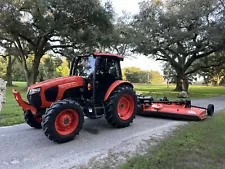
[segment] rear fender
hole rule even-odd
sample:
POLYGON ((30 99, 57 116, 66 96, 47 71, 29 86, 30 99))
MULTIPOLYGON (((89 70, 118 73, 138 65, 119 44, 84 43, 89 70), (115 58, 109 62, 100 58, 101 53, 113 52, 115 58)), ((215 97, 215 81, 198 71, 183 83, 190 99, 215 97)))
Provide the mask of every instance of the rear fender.
POLYGON ((112 92, 115 88, 122 85, 126 85, 132 87, 133 89, 133 85, 128 81, 118 80, 116 81, 112 84, 111 85, 107 91, 104 98, 104 101, 106 101, 112 92))

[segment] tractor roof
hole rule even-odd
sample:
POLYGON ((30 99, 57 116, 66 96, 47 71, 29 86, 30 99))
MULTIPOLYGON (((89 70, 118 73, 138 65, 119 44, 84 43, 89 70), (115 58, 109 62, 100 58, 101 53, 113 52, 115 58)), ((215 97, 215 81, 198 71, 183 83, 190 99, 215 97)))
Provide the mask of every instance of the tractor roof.
POLYGON ((124 56, 119 55, 110 53, 103 53, 95 52, 91 54, 95 55, 93 56, 97 56, 108 57, 114 57, 118 58, 122 60, 124 59, 124 56))
POLYGON ((88 57, 92 55, 93 56, 106 57, 110 57, 119 58, 121 60, 125 59, 123 58, 125 57, 120 55, 109 53, 104 53, 98 52, 94 52, 88 55, 82 55, 77 57, 88 57))

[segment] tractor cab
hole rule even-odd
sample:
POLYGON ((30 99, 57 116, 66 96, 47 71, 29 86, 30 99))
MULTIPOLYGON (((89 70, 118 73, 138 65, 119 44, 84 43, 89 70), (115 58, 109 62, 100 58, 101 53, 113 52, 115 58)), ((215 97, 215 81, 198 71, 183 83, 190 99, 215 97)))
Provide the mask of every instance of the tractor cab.
POLYGON ((73 59, 70 70, 70 76, 78 76, 83 77, 86 85, 85 86, 87 91, 85 95, 87 99, 89 97, 94 99, 94 103, 98 105, 99 104, 101 104, 108 89, 114 82, 118 80, 122 80, 122 74, 121 72, 120 61, 124 59, 122 57, 118 55, 114 55, 106 53, 104 54, 94 53, 90 55, 88 55, 78 56, 73 59))
POLYGON ((118 55, 107 55, 107 52, 105 55, 101 54, 102 55, 96 55, 98 54, 94 53, 90 55, 88 55, 78 56, 73 59, 70 70, 70 75, 72 75, 86 77, 90 76, 88 77, 94 76, 94 74, 101 75, 108 75, 106 74, 113 76, 118 79, 122 79, 120 64, 120 61, 124 59, 118 55))

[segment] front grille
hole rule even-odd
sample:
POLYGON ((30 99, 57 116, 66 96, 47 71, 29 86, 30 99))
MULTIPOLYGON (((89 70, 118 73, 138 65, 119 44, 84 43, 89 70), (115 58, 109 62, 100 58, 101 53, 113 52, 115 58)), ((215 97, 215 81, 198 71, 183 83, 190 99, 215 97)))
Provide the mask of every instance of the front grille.
POLYGON ((45 91, 45 96, 47 101, 52 102, 56 101, 56 99, 58 92, 58 86, 55 86, 50 88, 46 90, 45 91))
POLYGON ((40 93, 37 93, 33 94, 30 95, 29 93, 27 96, 27 99, 29 103, 30 104, 36 108, 36 109, 40 109, 42 103, 41 100, 40 93))

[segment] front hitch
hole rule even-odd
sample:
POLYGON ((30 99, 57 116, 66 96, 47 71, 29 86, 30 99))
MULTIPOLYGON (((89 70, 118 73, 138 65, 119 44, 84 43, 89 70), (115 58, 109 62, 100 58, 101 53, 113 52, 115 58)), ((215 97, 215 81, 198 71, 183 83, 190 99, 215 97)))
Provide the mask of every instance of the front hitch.
POLYGON ((19 106, 21 106, 23 111, 25 111, 29 110, 34 114, 36 114, 37 110, 36 108, 29 104, 25 101, 23 100, 20 94, 21 93, 15 90, 17 89, 13 89, 12 91, 15 98, 19 106))

